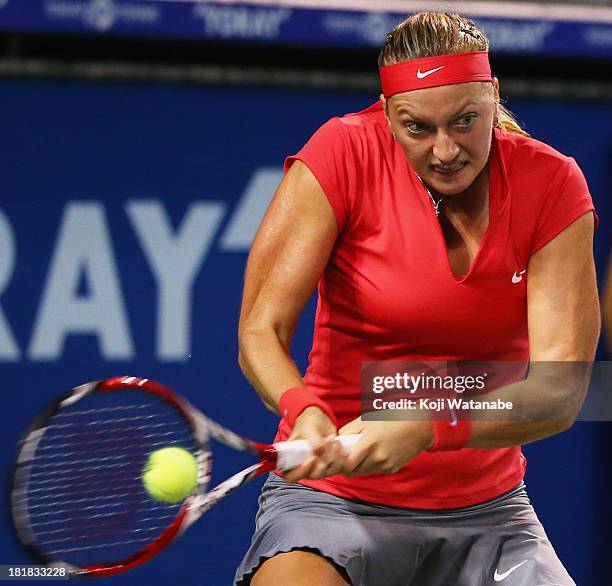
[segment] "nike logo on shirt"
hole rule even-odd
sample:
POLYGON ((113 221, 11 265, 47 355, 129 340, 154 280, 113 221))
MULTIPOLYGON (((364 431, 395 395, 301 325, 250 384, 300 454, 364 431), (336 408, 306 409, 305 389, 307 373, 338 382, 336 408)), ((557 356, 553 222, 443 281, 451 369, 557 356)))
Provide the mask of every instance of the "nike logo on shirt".
POLYGON ((497 582, 504 580, 506 578, 513 572, 518 568, 524 564, 529 560, 524 560, 524 561, 516 565, 500 575, 497 570, 496 568, 494 575, 494 580, 497 582))
POLYGON ((422 79, 444 68, 446 66, 442 66, 425 72, 421 72, 420 68, 417 72, 417 77, 418 79, 422 79))
POLYGON ((523 279, 523 275, 526 271, 527 270, 522 270, 517 276, 517 273, 515 272, 512 278, 512 283, 516 284, 522 281, 523 279))

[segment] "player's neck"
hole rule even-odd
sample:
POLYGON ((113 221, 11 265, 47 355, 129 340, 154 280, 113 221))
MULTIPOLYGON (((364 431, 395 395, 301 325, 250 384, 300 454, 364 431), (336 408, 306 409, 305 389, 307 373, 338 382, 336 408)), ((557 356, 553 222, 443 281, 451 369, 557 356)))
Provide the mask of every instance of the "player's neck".
MULTIPOLYGON (((468 189, 462 193, 448 197, 443 198, 443 202, 440 208, 443 215, 450 219, 456 218, 464 221, 469 220, 475 221, 479 219, 485 211, 488 213, 489 192, 489 169, 487 164, 468 189)), ((439 194, 435 194, 437 200, 440 196, 439 194)))

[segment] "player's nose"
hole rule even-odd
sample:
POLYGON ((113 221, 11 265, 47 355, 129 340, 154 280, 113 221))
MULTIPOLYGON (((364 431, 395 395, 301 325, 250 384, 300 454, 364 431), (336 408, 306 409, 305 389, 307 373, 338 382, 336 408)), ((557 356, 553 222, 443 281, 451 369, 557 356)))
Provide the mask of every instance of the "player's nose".
POLYGON ((446 165, 452 163, 457 157, 460 151, 460 147, 447 132, 442 131, 438 131, 436 135, 433 147, 434 164, 446 165))

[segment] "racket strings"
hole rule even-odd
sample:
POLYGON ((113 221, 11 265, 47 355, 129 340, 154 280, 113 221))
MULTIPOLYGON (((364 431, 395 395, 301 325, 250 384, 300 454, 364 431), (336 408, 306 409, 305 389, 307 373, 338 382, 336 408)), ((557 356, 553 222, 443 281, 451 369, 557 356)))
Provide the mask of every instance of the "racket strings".
MULTIPOLYGON (((106 413, 121 413, 125 411, 125 407, 121 406, 112 406, 108 407, 101 407, 93 409, 83 409, 67 411, 61 411, 55 415, 55 421, 67 418, 81 417, 86 415, 90 415, 106 413)), ((146 404, 141 404, 139 405, 133 405, 130 410, 134 411, 150 409, 150 405, 146 404)))
MULTIPOLYGON (((133 507, 130 505, 142 505, 141 501, 127 501, 120 503, 108 503, 106 504, 104 513, 94 513, 100 510, 99 505, 93 505, 85 507, 81 507, 80 511, 91 511, 87 519, 107 518, 109 511, 117 513, 117 511, 112 511, 113 507, 116 509, 122 507, 124 513, 142 511, 147 512, 156 511, 163 511, 165 514, 168 510, 168 506, 158 507, 147 507, 143 508, 133 507), (125 507, 130 504, 129 508, 125 507)), ((72 509, 55 509, 52 511, 37 513, 36 527, 54 523, 61 524, 65 523, 65 519, 58 519, 56 515, 63 513, 73 513, 72 509), (55 520, 46 523, 39 520, 43 517, 55 517, 55 520)), ((36 510, 36 505, 29 510, 36 510)))
MULTIPOLYGON (((120 493, 114 492, 110 495, 98 496, 93 499, 88 497, 78 498, 65 498, 62 502, 66 505, 75 505, 95 501, 97 506, 103 505, 106 506, 115 506, 118 504, 124 504, 139 503, 140 501, 134 498, 130 499, 122 499, 120 503, 116 502, 118 497, 127 496, 134 497, 136 493, 131 491, 126 493, 120 493)), ((74 493, 65 492, 67 493, 59 493, 37 498, 37 504, 30 505, 29 509, 32 511, 48 508, 48 503, 43 501, 57 501, 57 496, 69 495, 74 495, 74 493)), ((84 494, 79 491, 79 495, 84 494)), ((96 491, 98 495, 100 491, 96 491)))
MULTIPOLYGON (((98 524, 94 525, 84 526, 83 529, 94 529, 81 534, 55 539, 44 539, 47 545, 59 543, 64 543, 72 541, 75 539, 94 540, 101 537, 105 538, 110 536, 115 537, 118 535, 116 529, 105 531, 100 530, 104 527, 111 527, 113 524, 98 524)), ((152 530, 161 531, 167 528, 165 524, 155 526, 134 528, 130 531, 130 535, 152 530)), ((59 533, 56 531, 54 532, 46 532, 47 534, 54 533, 59 533)), ((100 545, 95 546, 91 546, 92 549, 100 545)), ((119 524, 115 524, 115 528, 119 524)))
MULTIPOLYGON (((147 513, 149 513, 157 510, 165 512, 167 509, 160 507, 159 508, 153 507, 139 508, 137 507, 132 510, 137 511, 141 511, 147 513)), ((47 522, 39 520, 37 523, 37 527, 41 527, 55 525, 62 523, 62 521, 56 519, 47 522)), ((107 518, 107 512, 103 513, 94 513, 88 516, 91 519, 100 519, 102 520, 107 518)), ((45 516, 45 512, 39 516, 40 517, 45 516)), ((48 514, 51 515, 51 513, 48 514)))
POLYGON ((161 504, 150 498, 139 478, 150 452, 174 444, 195 453, 197 449, 191 430, 181 413, 151 393, 118 391, 113 393, 94 393, 78 402, 78 408, 71 406, 50 418, 43 432, 32 434, 32 444, 22 451, 29 456, 24 465, 24 489, 14 491, 14 507, 42 554, 53 559, 60 555, 64 561, 80 566, 120 560, 135 554, 145 543, 154 541, 176 518, 180 505, 161 504))
MULTIPOLYGON (((150 430, 167 427, 167 425, 163 423, 156 424, 154 423, 147 422, 142 425, 129 427, 131 431, 150 430)), ((76 421, 72 423, 58 424, 54 425, 54 429, 72 428, 76 424, 80 422, 76 421)), ((135 419, 132 417, 127 418, 122 418, 113 420, 113 423, 118 424, 127 422, 131 422, 135 419)), ((90 422, 89 425, 106 425, 108 422, 104 420, 99 420, 90 422)), ((101 428, 101 430, 89 432, 93 435, 97 434, 101 435, 105 435, 105 430, 101 428)), ((77 436, 74 432, 73 434, 69 434, 59 437, 68 438, 73 438, 77 436)))
POLYGON ((140 539, 130 539, 124 540, 108 541, 102 544, 90 545, 83 544, 76 547, 64 548, 59 548, 49 549, 46 553, 50 556, 55 556, 62 555, 64 558, 66 553, 72 553, 79 554, 79 558, 86 552, 91 551, 100 552, 104 548, 114 548, 118 546, 123 546, 127 545, 132 546, 138 546, 132 549, 138 550, 143 545, 148 543, 151 541, 149 537, 145 537, 140 539))
POLYGON ((79 473, 83 476, 97 476, 99 471, 108 469, 108 464, 111 464, 114 470, 124 467, 131 466, 131 462, 118 463, 116 455, 103 458, 81 459, 70 459, 65 456, 57 462, 47 462, 43 463, 39 460, 35 468, 41 472, 32 473, 31 478, 55 476, 70 476, 75 473, 79 473), (87 465, 86 469, 88 473, 83 473, 83 465, 87 465), (62 469, 58 469, 61 465, 62 469))
MULTIPOLYGON (((98 482, 94 481, 90 482, 71 483, 71 488, 78 489, 81 495, 88 494, 97 494, 106 487, 106 483, 102 480, 98 482), (87 490, 88 486, 91 490, 87 490), (86 487, 82 489, 81 487, 86 487)), ((48 493, 49 489, 61 491, 64 487, 62 484, 58 484, 56 478, 52 481, 41 480, 37 482, 38 488, 29 490, 30 495, 40 494, 42 495, 36 499, 45 500, 45 494, 48 493)), ((123 488, 138 489, 141 481, 140 477, 133 477, 134 483, 125 486, 123 488)))
MULTIPOLYGON (((108 449, 107 444, 116 442, 116 438, 110 439, 101 438, 99 441, 79 442, 83 445, 91 444, 91 449, 89 449, 89 453, 107 453, 108 449)), ((56 451, 60 449, 67 449, 73 447, 74 443, 68 443, 55 445, 51 448, 44 446, 39 449, 39 455, 43 454, 48 451, 56 451)), ((177 430, 172 431, 149 434, 156 439, 172 437, 175 435, 177 430)), ((161 440, 156 442, 152 441, 149 445, 153 447, 163 447, 167 446, 167 440, 161 440)), ((67 451, 62 454, 66 456, 78 455, 81 452, 75 451, 73 452, 67 451)), ((123 451, 130 451, 130 445, 122 447, 120 445, 119 449, 123 451)), ((78 434, 70 434, 74 437, 78 436, 78 434)), ((143 436, 148 438, 148 435, 143 436)))

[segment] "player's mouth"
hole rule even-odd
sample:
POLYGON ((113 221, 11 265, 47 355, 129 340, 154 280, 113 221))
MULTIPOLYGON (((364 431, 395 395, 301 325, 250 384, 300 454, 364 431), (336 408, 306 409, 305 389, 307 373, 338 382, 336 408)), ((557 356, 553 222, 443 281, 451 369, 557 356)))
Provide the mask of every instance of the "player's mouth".
POLYGON ((435 172, 442 175, 446 178, 451 178, 458 174, 466 165, 466 161, 461 163, 447 166, 439 165, 433 165, 432 167, 435 172))

